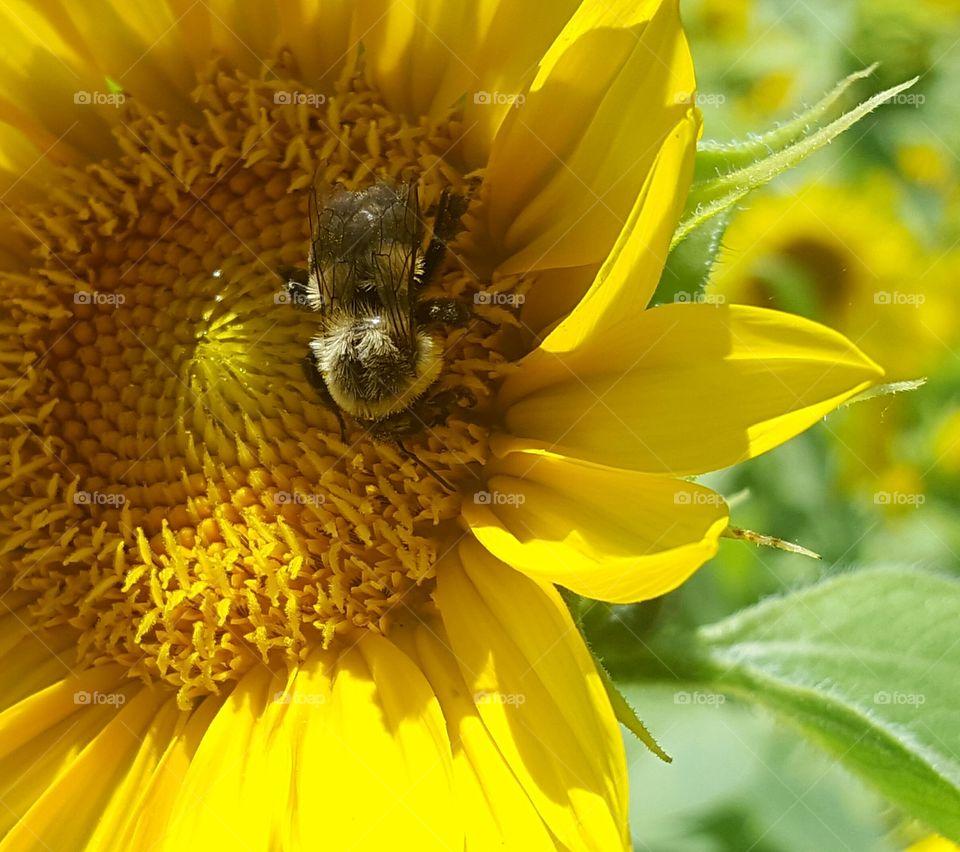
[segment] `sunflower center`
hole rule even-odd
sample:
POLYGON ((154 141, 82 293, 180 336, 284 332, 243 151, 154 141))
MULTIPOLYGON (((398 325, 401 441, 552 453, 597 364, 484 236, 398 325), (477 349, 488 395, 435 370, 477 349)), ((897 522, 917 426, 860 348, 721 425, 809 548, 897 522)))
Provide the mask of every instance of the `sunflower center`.
MULTIPOLYGON (((435 332, 446 354, 444 371, 430 393, 447 400, 439 419, 400 445, 376 440, 349 416, 342 437, 337 417, 307 380, 300 366, 318 319, 289 305, 277 268, 305 264, 309 245, 308 188, 312 180, 358 189, 377 180, 416 180, 427 221, 445 187, 468 195, 473 184, 447 162, 460 132, 456 121, 416 124, 388 112, 357 75, 322 96, 300 97, 302 84, 252 80, 217 67, 202 79, 195 94, 207 123, 175 123, 127 101, 116 136, 123 155, 80 171, 67 169, 51 203, 18 210, 37 249, 37 269, 7 276, 5 291, 11 314, 4 322, 2 492, 3 582, 37 594, 31 613, 38 626, 69 623, 79 629, 80 662, 120 661, 136 676, 173 683, 185 703, 240 675, 259 661, 296 663, 316 643, 329 645, 363 629, 381 631, 430 607, 435 561, 456 532, 461 491, 469 492, 487 455, 486 412, 493 385, 505 368, 502 299, 475 298, 480 286, 456 260, 457 250, 424 296, 455 297, 474 308, 480 321, 435 332)), ((517 282, 499 282, 504 294, 517 282)))

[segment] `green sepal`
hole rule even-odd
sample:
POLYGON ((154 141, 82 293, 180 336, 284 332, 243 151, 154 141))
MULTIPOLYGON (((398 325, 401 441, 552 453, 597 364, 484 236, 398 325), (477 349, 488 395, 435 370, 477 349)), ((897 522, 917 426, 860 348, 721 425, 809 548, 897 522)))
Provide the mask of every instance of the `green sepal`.
POLYGON ((875 95, 824 126, 817 126, 819 122, 844 91, 854 82, 869 73, 871 68, 849 76, 818 103, 787 124, 762 136, 744 142, 722 145, 702 143, 697 160, 706 157, 707 166, 698 162, 698 171, 712 174, 694 182, 687 200, 685 213, 673 236, 671 251, 713 217, 730 210, 748 194, 799 163, 828 144, 879 106, 915 84, 918 78, 907 81, 875 95))
POLYGON ((595 664, 609 698, 617 720, 632 733, 645 746, 655 755, 666 763, 672 763, 673 758, 663 750, 641 720, 634 709, 625 698, 598 658, 593 654, 595 664))

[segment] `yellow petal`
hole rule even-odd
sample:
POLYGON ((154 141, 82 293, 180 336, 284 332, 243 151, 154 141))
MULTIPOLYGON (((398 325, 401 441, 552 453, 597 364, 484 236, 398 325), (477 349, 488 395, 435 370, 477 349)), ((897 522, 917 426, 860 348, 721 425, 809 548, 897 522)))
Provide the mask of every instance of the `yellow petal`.
MULTIPOLYGON (((677 219, 684 202, 683 196, 674 194, 678 170, 688 174, 691 167, 688 151, 692 129, 683 123, 665 142, 614 246, 580 300, 570 305, 570 313, 549 334, 539 347, 524 360, 524 369, 511 377, 504 399, 519 395, 524 389, 548 383, 554 377, 567 378, 570 373, 565 361, 555 356, 566 355, 593 343, 597 349, 604 345, 607 333, 616 326, 641 316, 657 286, 677 219), (672 203, 664 205, 661 199, 670 197, 672 203)), ((550 297, 542 292, 557 273, 547 272, 542 288, 539 278, 533 287, 532 302, 550 297)))
POLYGON ((494 559, 474 540, 466 540, 460 544, 458 557, 449 557, 439 567, 436 597, 453 652, 480 716, 514 774, 559 843, 568 848, 606 850, 629 848, 626 808, 626 775, 623 743, 607 697, 585 645, 555 589, 538 584, 494 559))
MULTIPOLYGON (((0 119, 22 131, 35 145, 38 158, 54 164, 100 158, 117 151, 109 129, 120 124, 123 115, 116 105, 96 102, 94 94, 109 95, 108 74, 129 92, 134 83, 144 101, 167 109, 175 104, 186 108, 194 81, 185 75, 188 65, 176 40, 172 45, 179 58, 169 65, 181 75, 176 78, 164 76, 154 58, 170 49, 169 40, 158 39, 162 30, 138 33, 125 24, 110 4, 90 4, 34 3, 13 0, 0 6, 0 24, 5 34, 5 66, 0 78, 0 119)), ((150 4, 150 9, 158 9, 165 4, 150 4)))
POLYGON ((122 677, 122 669, 116 665, 91 670, 46 688, 0 713, 0 800, 5 804, 0 810, 0 837, 4 836, 44 793, 57 777, 64 773, 89 744, 117 715, 116 704, 96 703, 82 704, 75 700, 78 692, 109 694, 122 694, 129 699, 141 686, 131 681, 121 690, 116 687, 122 677))
POLYGON ((140 747, 129 764, 116 779, 111 789, 109 798, 100 809, 96 829, 86 847, 90 849, 109 849, 113 847, 140 848, 131 843, 138 818, 145 812, 160 808, 163 804, 149 795, 152 780, 167 752, 182 734, 188 722, 189 714, 178 708, 175 694, 169 694, 142 736, 140 747))
MULTIPOLYGON (((15 192, 14 198, 36 196, 40 189, 50 187, 58 172, 58 162, 66 162, 77 155, 65 145, 60 145, 47 132, 37 128, 36 123, 31 117, 15 126, 0 121, 0 197, 7 199, 7 194, 15 192)), ((24 237, 14 232, 16 215, 10 207, 5 204, 0 206, 0 214, 9 223, 0 237, 0 245, 8 246, 17 255, 24 253, 20 247, 24 237)))
POLYGON ((542 338, 548 330, 575 308, 595 282, 600 267, 595 264, 585 266, 544 270, 536 275, 529 291, 525 294, 519 317, 523 325, 542 338))
POLYGON ((489 196, 485 221, 504 273, 598 262, 607 255, 650 171, 662 145, 679 124, 690 124, 683 167, 674 172, 670 192, 647 202, 668 208, 685 195, 698 115, 689 106, 689 94, 695 88, 692 64, 680 24, 676 0, 661 2, 584 2, 546 54, 522 105, 509 111, 495 140, 485 180, 489 196))
MULTIPOLYGON (((693 166, 690 156, 693 127, 684 121, 666 140, 615 244, 603 264, 542 270, 536 277, 522 307, 521 320, 532 331, 540 333, 562 320, 539 347, 550 354, 575 349, 587 335, 601 336, 605 328, 616 321, 644 310, 657 286, 670 241, 684 202, 684 194, 677 191, 677 174, 685 186, 693 166)), ((554 359, 533 353, 527 360, 537 360, 537 370, 562 370, 562 365, 554 359)), ((522 377, 514 377, 512 387, 522 382, 522 377)))
POLYGON ((163 836, 191 762, 204 735, 223 702, 222 697, 209 696, 202 700, 192 713, 181 712, 176 729, 166 744, 158 740, 156 746, 162 755, 151 777, 143 782, 139 797, 129 805, 130 819, 126 829, 124 844, 129 849, 149 848, 156 844, 158 838, 163 836))
POLYGON ((103 729, 116 714, 116 709, 102 706, 79 713, 48 728, 44 735, 20 744, 16 751, 0 759, 0 799, 3 803, 0 813, 0 837, 5 836, 61 773, 74 762, 82 751, 103 729))
POLYGON ((411 117, 426 115, 441 117, 471 85, 476 76, 473 65, 480 32, 488 27, 498 5, 497 0, 467 4, 430 2, 425 0, 398 3, 380 0, 358 5, 356 30, 364 45, 367 75, 393 110, 411 117))
POLYGON ((301 80, 315 93, 329 95, 333 90, 333 84, 346 65, 355 62, 357 50, 356 38, 351 35, 355 4, 349 0, 295 0, 276 4, 276 9, 280 19, 279 26, 283 44, 289 47, 295 56, 301 80))
POLYGON ((489 146, 510 104, 487 104, 473 96, 486 92, 518 93, 525 90, 536 72, 537 64, 576 7, 576 0, 563 0, 546 6, 529 1, 483 0, 466 4, 417 0, 401 3, 382 1, 358 6, 355 32, 365 45, 367 73, 392 109, 412 117, 423 115, 441 118, 464 97, 464 144, 473 168, 485 164, 489 146))
POLYGON ((547 4, 525 0, 518 2, 500 1, 489 25, 478 39, 469 68, 473 73, 467 76, 465 90, 463 155, 469 169, 486 166, 498 131, 509 114, 520 107, 517 95, 525 96, 537 73, 539 63, 577 7, 577 0, 561 0, 547 4))
MULTIPOLYGON (((0 757, 10 753, 21 744, 39 736, 62 720, 90 706, 99 706, 92 696, 99 695, 111 695, 120 688, 123 678, 123 668, 117 665, 107 665, 92 668, 78 674, 67 677, 36 691, 4 710, 0 715, 0 757)), ((3 672, 5 678, 9 671, 5 666, 3 672)))
POLYGON ((496 557, 538 580, 560 584, 581 595, 623 604, 659 596, 677 587, 716 552, 718 539, 727 523, 727 510, 721 497, 707 488, 685 481, 599 466, 541 451, 515 452, 491 464, 485 490, 463 505, 463 514, 476 538, 496 557))
MULTIPOLYGON (((190 95, 196 84, 196 73, 208 67, 212 56, 222 56, 231 65, 255 76, 277 77, 272 65, 280 33, 279 4, 246 4, 240 7, 232 0, 206 0, 200 4, 191 0, 167 0, 161 3, 133 4, 103 3, 65 4, 52 0, 41 0, 46 24, 54 29, 62 43, 69 45, 86 64, 98 70, 98 87, 101 92, 108 76, 128 94, 156 108, 176 114, 189 114, 194 109, 190 95)), ((287 2, 284 19, 294 26, 301 12, 310 22, 308 3, 287 2)), ((327 52, 317 45, 313 52, 327 52)), ((336 50, 338 45, 330 43, 329 50, 336 50)), ((314 31, 315 43, 321 41, 314 31)))
POLYGON ((587 333, 574 351, 553 353, 543 347, 524 360, 520 371, 504 383, 503 398, 508 435, 494 436, 493 449, 498 454, 534 446, 593 462, 653 473, 695 474, 728 466, 763 453, 803 431, 845 401, 881 379, 884 371, 839 333, 800 317, 760 308, 672 303, 601 325, 602 333, 587 333))
POLYGON ((2 852, 17 850, 94 848, 87 843, 106 813, 116 819, 128 804, 127 799, 134 791, 136 778, 156 763, 157 755, 143 744, 152 724, 170 730, 176 706, 169 690, 142 688, 123 705, 113 709, 114 716, 75 759, 67 763, 0 843, 2 852))
POLYGON ((519 852, 554 851, 556 846, 541 816, 508 765, 482 720, 449 646, 449 642, 442 624, 433 621, 415 630, 408 652, 416 657, 436 694, 443 710, 453 749, 454 780, 460 819, 465 827, 467 850, 505 849, 519 852))
POLYGON ((273 699, 283 692, 286 681, 262 666, 246 674, 226 699, 209 725, 192 759, 172 808, 169 823, 162 836, 162 849, 244 847, 252 849, 270 849, 277 847, 280 835, 277 823, 289 811, 290 747, 288 739, 278 734, 287 705, 273 699))
POLYGON ((231 65, 257 77, 300 80, 298 90, 307 93, 332 95, 334 81, 347 66, 353 67, 362 33, 354 31, 354 10, 359 4, 344 0, 285 0, 281 3, 238 3, 234 0, 205 0, 202 4, 191 0, 168 0, 176 20, 176 35, 169 43, 195 62, 196 71, 205 68, 211 55, 224 56, 231 65), (274 60, 288 50, 295 60, 295 70, 291 71, 274 60))
MULTIPOLYGON (((199 52, 186 51, 179 36, 182 17, 167 3, 133 4, 94 3, 86 4, 57 4, 48 4, 47 19, 59 32, 62 39, 73 46, 88 64, 98 71, 96 91, 107 92, 107 78, 112 79, 127 93, 161 110, 182 114, 191 109, 190 93, 196 83, 194 72, 196 67, 208 61, 209 53, 202 59, 199 52)), ((188 14, 208 15, 207 7, 201 6, 188 14)))
POLYGON ((946 838, 939 835, 930 835, 912 844, 905 852, 958 852, 959 846, 946 838))
POLYGON ((103 100, 112 95, 107 78, 121 88, 124 96, 170 114, 203 122, 190 95, 197 83, 196 75, 208 67, 212 56, 220 56, 255 77, 263 75, 275 79, 284 72, 273 68, 278 49, 291 51, 305 89, 322 94, 332 94, 334 79, 356 55, 356 41, 351 39, 352 7, 346 0, 295 0, 281 4, 247 4, 241 9, 231 0, 211 0, 201 3, 186 0, 141 4, 63 4, 54 0, 11 0, 0 7, 0 22, 6 35, 7 63, 0 80, 0 122, 6 122, 33 144, 29 149, 9 131, 4 131, 5 160, 15 159, 36 171, 36 184, 41 185, 42 165, 101 158, 117 150, 109 129, 123 121, 123 110, 103 100))
POLYGON ((321 659, 310 660, 292 686, 293 704, 297 711, 299 738, 295 751, 296 833, 301 849, 383 850, 416 839, 417 849, 440 850, 463 849, 463 831, 454 802, 450 745, 439 703, 423 675, 407 656, 385 639, 369 633, 339 658, 334 669, 321 659), (318 813, 318 801, 322 801, 323 811, 318 813))
POLYGON ((68 628, 61 628, 50 630, 30 630, 27 626, 29 617, 24 613, 12 613, 0 622, 0 711, 5 709, 70 675, 75 656, 76 631, 68 628))
MULTIPOLYGON (((239 4, 233 0, 206 0, 198 6, 190 0, 175 0, 173 12, 177 20, 176 26, 188 48, 187 55, 195 58, 198 66, 203 67, 211 53, 224 56, 232 66, 243 69, 254 76, 263 75, 270 79, 275 76, 273 57, 279 35, 280 3, 259 3, 239 4)), ((297 2, 291 2, 288 14, 296 14, 297 2)), ((315 39, 319 42, 327 33, 315 32, 315 39)))

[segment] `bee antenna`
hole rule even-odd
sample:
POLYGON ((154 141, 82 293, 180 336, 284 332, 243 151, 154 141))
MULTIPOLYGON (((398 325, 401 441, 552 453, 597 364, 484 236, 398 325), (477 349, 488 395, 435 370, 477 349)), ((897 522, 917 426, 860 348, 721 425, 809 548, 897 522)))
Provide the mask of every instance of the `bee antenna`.
POLYGON ((419 464, 428 474, 443 486, 445 490, 451 493, 455 492, 455 487, 448 481, 427 464, 424 460, 405 447, 403 443, 398 440, 397 445, 401 453, 404 458, 419 464))

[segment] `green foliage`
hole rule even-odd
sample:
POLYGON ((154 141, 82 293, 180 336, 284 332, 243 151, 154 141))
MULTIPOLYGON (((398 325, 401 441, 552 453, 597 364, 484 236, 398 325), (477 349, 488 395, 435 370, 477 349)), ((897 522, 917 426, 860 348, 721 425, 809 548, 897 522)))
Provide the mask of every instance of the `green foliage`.
POLYGON ((692 300, 699 298, 707 282, 712 266, 720 247, 723 234, 731 217, 732 210, 727 210, 705 221, 690 232, 686 239, 673 247, 669 254, 656 292, 653 299, 654 304, 692 300))
POLYGON ((831 142, 879 106, 917 83, 915 78, 878 93, 824 126, 818 126, 842 92, 854 82, 869 73, 869 69, 851 75, 823 99, 788 124, 757 139, 708 147, 701 150, 718 174, 694 182, 687 203, 687 210, 674 235, 671 249, 712 218, 731 209, 750 192, 768 183, 774 178, 792 168, 831 142))
POLYGON ((786 718, 905 809, 954 839, 960 839, 960 651, 957 646, 960 617, 960 581, 949 577, 895 568, 876 568, 836 577, 800 591, 767 601, 698 632, 699 650, 709 665, 708 683, 765 705, 786 718))
POLYGON ((853 83, 867 76, 875 69, 876 65, 850 75, 817 103, 790 121, 761 135, 742 141, 722 143, 707 141, 699 145, 696 164, 697 176, 690 191, 684 214, 671 242, 670 253, 654 301, 660 303, 672 301, 696 300, 705 284, 726 226, 737 205, 752 192, 800 163, 835 139, 879 106, 915 84, 916 78, 875 95, 829 123, 822 123, 839 99, 853 83))

